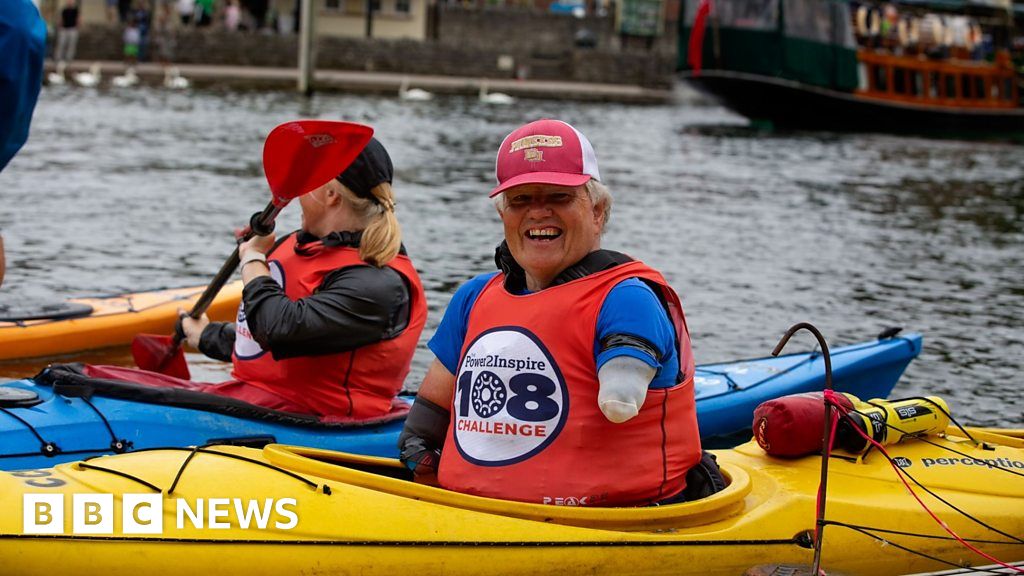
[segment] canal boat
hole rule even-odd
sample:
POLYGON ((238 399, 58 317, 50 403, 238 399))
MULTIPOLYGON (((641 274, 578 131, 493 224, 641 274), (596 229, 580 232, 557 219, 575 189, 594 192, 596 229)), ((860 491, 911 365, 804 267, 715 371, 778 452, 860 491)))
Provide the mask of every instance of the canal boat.
POLYGON ((683 0, 678 65, 683 78, 753 121, 765 121, 782 128, 870 131, 982 137, 1003 135, 1014 139, 1024 137, 1024 112, 1020 90, 1021 80, 1010 55, 1013 25, 1013 7, 1009 0, 901 0, 894 3, 808 0, 683 0))
MULTIPOLYGON (((90 367, 79 365, 51 366, 35 378, 12 382, 0 387, 0 469, 36 468, 98 455, 166 447, 225 443, 260 447, 270 442, 289 443, 381 456, 397 456, 397 439, 412 398, 398 399, 387 416, 371 421, 324 420, 309 416, 273 411, 237 400, 189 390, 170 389, 99 377, 90 367)), ((701 436, 710 439, 750 429, 754 409, 763 401, 784 395, 824 389, 825 364, 821 352, 815 351, 697 366, 695 392, 701 436)), ((888 332, 879 339, 837 348, 831 351, 834 388, 865 398, 887 398, 910 361, 921 352, 921 334, 899 335, 888 332)), ((732 446, 747 437, 715 443, 732 446)))
MULTIPOLYGON (((683 574, 735 576, 758 564, 811 565, 822 456, 782 459, 769 456, 753 441, 734 449, 714 452, 729 483, 721 492, 689 502, 650 507, 604 508, 512 502, 456 493, 409 481, 408 471, 396 460, 356 456, 324 450, 279 445, 251 448, 166 449, 110 456, 38 470, 0 474, 0 554, 8 571, 24 576, 89 572, 108 576, 161 575, 214 571, 225 575, 328 574, 564 575, 683 574), (107 523, 83 521, 88 510, 107 523)), ((827 573, 882 576, 1024 560, 1024 432, 950 428, 943 434, 911 439, 859 457, 843 453, 829 459, 821 544, 821 566, 827 573)), ((771 573, 799 573, 790 568, 771 573)))

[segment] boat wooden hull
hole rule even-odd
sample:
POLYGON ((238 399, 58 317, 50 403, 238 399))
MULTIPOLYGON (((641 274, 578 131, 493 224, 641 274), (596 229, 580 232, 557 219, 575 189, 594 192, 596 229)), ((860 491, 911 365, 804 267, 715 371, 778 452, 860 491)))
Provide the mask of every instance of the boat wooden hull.
POLYGON ((929 135, 986 138, 995 136, 1016 139, 1024 138, 1024 109, 972 109, 891 101, 817 87, 785 79, 725 70, 706 70, 697 75, 684 72, 683 79, 720 100, 729 108, 754 121, 768 121, 778 128, 794 129, 902 133, 929 135))

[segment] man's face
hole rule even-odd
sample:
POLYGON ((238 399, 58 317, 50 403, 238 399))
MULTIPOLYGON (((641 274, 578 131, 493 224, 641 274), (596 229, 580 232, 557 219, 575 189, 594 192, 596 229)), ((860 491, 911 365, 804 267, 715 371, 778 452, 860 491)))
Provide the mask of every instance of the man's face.
POLYGON ((505 190, 505 208, 500 213, 504 226, 505 237, 512 255, 527 274, 527 286, 531 291, 546 288, 559 273, 599 247, 603 222, 602 207, 593 205, 585 186, 569 187, 540 184, 528 184, 505 190))

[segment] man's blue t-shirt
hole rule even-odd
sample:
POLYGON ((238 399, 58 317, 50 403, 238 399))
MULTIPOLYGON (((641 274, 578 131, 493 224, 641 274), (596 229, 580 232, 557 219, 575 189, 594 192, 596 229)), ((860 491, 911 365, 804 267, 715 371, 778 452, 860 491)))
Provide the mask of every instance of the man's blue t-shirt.
MULTIPOLYGON (((675 342, 675 332, 664 308, 650 287, 639 279, 631 278, 618 283, 609 293, 599 313, 594 348, 595 362, 598 370, 610 359, 620 356, 634 357, 657 369, 650 388, 667 388, 676 385, 679 369, 678 351, 675 342), (600 351, 600 341, 608 335, 627 335, 643 339, 654 346, 658 353, 658 359, 643 350, 627 346, 600 351)), ((459 288, 450 301, 440 325, 427 345, 453 376, 457 372, 468 327, 469 314, 482 289, 498 272, 493 272, 474 277, 459 288)))
POLYGON ((0 171, 4 168, 26 141, 32 114, 41 86, 45 48, 46 26, 34 4, 29 0, 0 0, 0 55, 0 111, 0 171))

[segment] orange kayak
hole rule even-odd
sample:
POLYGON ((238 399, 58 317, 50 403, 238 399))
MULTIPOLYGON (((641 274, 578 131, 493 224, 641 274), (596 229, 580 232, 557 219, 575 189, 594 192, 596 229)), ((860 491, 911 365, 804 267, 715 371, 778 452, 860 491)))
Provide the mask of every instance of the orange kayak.
MULTIPOLYGON (((5 360, 62 355, 109 347, 128 345, 137 333, 172 334, 178 308, 189 309, 202 293, 206 286, 156 290, 105 297, 74 298, 52 315, 15 321, 0 318, 0 361, 5 360)), ((234 319, 241 296, 242 285, 240 281, 226 284, 207 311, 212 320, 228 321, 234 319)))

